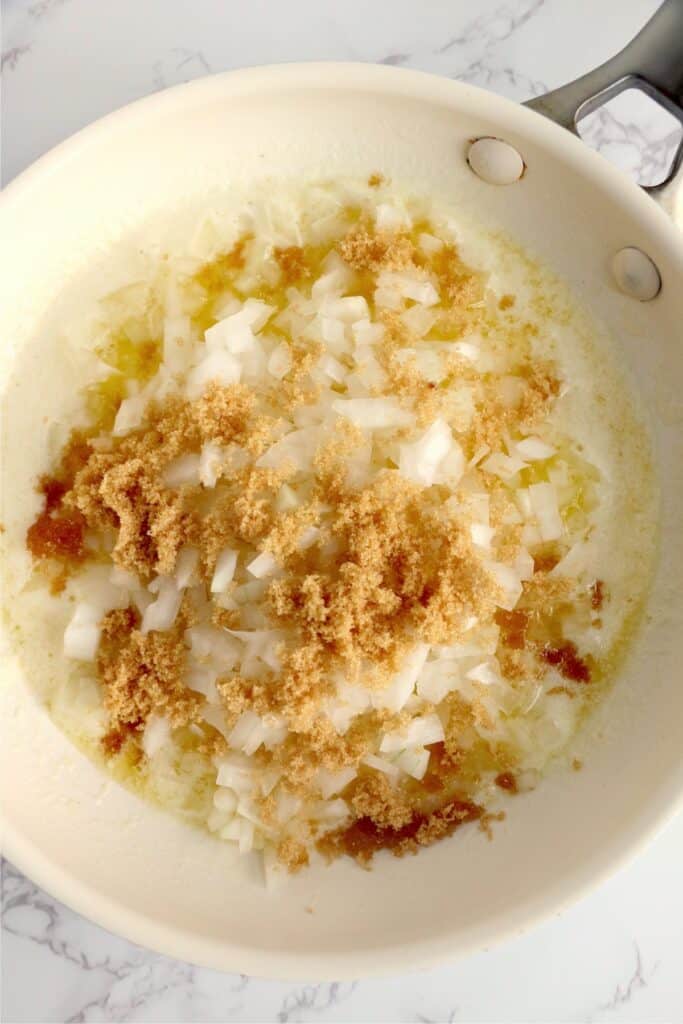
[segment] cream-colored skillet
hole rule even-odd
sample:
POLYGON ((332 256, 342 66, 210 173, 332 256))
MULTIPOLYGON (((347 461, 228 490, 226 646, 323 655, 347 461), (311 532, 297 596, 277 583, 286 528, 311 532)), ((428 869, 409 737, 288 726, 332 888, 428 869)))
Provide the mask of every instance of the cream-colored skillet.
MULTIPOLYGON (((629 84, 647 90, 681 119, 683 1, 670 0, 631 46, 594 74, 530 104, 538 113, 472 87, 420 73, 370 65, 316 64, 257 68, 212 77, 147 98, 98 122, 45 156, 6 189, 0 200, 0 376, 4 395, 3 504, 5 593, 9 597, 13 555, 22 544, 35 473, 46 463, 45 419, 69 386, 68 369, 55 361, 40 325, 67 282, 81 273, 110 243, 141 220, 219 182, 240 188, 265 177, 311 179, 382 172, 420 192, 465 201, 485 225, 501 228, 568 281, 594 316, 608 325, 636 384, 653 429, 661 494, 661 555, 643 630, 607 704, 608 727, 580 773, 557 773, 533 793, 522 796, 491 844, 466 831, 412 859, 381 858, 371 873, 344 862, 298 875, 274 896, 259 884, 250 865, 228 863, 224 846, 143 802, 103 775, 52 725, 7 640, 3 653, 0 764, 4 853, 59 899, 114 931, 173 956, 226 969, 279 977, 338 978, 418 966, 491 944, 571 902, 631 856, 671 815, 683 796, 683 444, 683 240, 662 207, 569 133, 576 116, 629 84), (472 139, 501 139, 523 157, 526 172, 517 180, 509 150, 488 144, 471 149, 472 139)), ((670 211, 676 206, 673 180, 663 191, 670 211)))

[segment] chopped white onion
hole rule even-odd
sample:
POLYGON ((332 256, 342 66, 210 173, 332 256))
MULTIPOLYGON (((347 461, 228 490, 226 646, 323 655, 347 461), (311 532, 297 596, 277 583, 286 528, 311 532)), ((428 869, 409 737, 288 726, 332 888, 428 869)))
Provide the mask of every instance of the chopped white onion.
POLYGON ((465 673, 465 677, 470 680, 478 682, 484 685, 491 685, 501 681, 499 674, 493 669, 489 663, 483 662, 471 668, 465 673))
POLYGON ((99 624, 102 617, 102 609, 86 604, 78 604, 70 621, 65 629, 63 641, 64 653, 66 657, 83 661, 94 661, 95 659, 101 636, 101 628, 99 624))
POLYGON ((514 609, 522 592, 522 585, 519 575, 516 570, 503 563, 495 562, 487 562, 486 567, 501 591, 496 603, 498 607, 509 611, 514 609))
POLYGON ((398 767, 393 763, 385 759, 372 754, 368 754, 363 757, 363 763, 372 768, 388 776, 393 782, 397 781, 400 773, 398 767))
POLYGON ((152 631, 165 631, 170 629, 173 625, 179 610, 182 599, 182 592, 178 590, 174 579, 167 577, 158 577, 155 581, 157 593, 156 600, 149 604, 145 610, 142 619, 141 630, 143 634, 152 631))
POLYGON ((421 747, 404 750, 397 758, 395 763, 407 774, 420 781, 425 775, 428 765, 430 756, 430 752, 421 747))
POLYGON ((495 528, 489 526, 481 523, 472 523, 470 526, 470 532, 473 543, 477 546, 487 550, 491 550, 491 541, 496 532, 495 528))
POLYGON ((171 740, 171 729, 167 718, 152 714, 147 719, 142 739, 142 747, 145 754, 150 759, 171 740))
POLYGON ((195 400, 201 396, 209 383, 214 382, 223 385, 229 385, 239 382, 241 375, 241 366, 239 361, 228 352, 222 349, 218 349, 208 353, 190 372, 187 377, 186 390, 187 397, 191 400, 195 400))
POLYGON ((194 582, 196 571, 199 561, 199 549, 188 547, 184 547, 179 553, 176 561, 175 574, 175 584, 180 591, 194 582))
POLYGON ((286 342, 282 341, 273 351, 270 356, 267 365, 269 373, 277 379, 281 379, 290 371, 292 364, 291 354, 290 349, 286 342))
POLYGON ((332 355, 328 354, 321 359, 319 366, 322 372, 334 381, 338 383, 342 382, 349 371, 336 359, 332 355))
POLYGON ((521 458, 527 461, 545 460, 551 457, 555 454, 555 449, 540 439, 536 437, 529 436, 516 444, 514 447, 521 458))
POLYGON ((256 467, 268 467, 277 468, 290 461, 299 471, 306 471, 311 468, 314 456, 320 441, 319 431, 306 427, 287 434, 269 448, 256 462, 256 467))
POLYGON ((455 445, 450 428, 445 421, 437 418, 419 439, 413 443, 400 445, 399 471, 401 475, 414 482, 425 486, 430 486, 435 482, 439 466, 455 445))
POLYGON ((370 346, 382 341, 384 334, 384 326, 380 323, 373 323, 368 319, 361 319, 352 324, 352 331, 354 339, 357 345, 366 345, 370 346))
POLYGON ((200 455, 193 453, 190 453, 180 456, 175 459, 165 467, 163 475, 165 485, 173 488, 185 485, 197 485, 200 481, 199 473, 200 459, 200 455))
POLYGON ((340 399, 333 401, 332 406, 334 411, 348 419, 358 427, 371 430, 375 429, 392 428, 408 426, 414 422, 414 415, 401 407, 397 400, 393 398, 356 398, 354 399, 340 399))
POLYGON ((429 645, 419 642, 405 658, 401 669, 393 678, 391 682, 385 689, 373 692, 371 696, 373 707, 377 709, 385 708, 396 713, 402 709, 412 692, 429 653, 429 645))
POLYGON ((331 771, 320 768, 317 773, 315 781, 318 787, 324 800, 328 800, 333 795, 340 792, 356 777, 357 773, 356 769, 352 765, 337 771, 331 771))
POLYGON ((558 506, 555 487, 550 483, 544 483, 531 484, 528 489, 532 512, 536 519, 543 541, 555 540, 562 536, 563 526, 558 506))
POLYGON ((211 583, 211 593, 220 593, 224 592, 232 581, 237 563, 237 551, 227 548, 222 551, 218 557, 211 583))
POLYGON ((387 754, 396 753, 409 747, 422 746, 444 741, 445 736, 442 724, 437 714, 428 714, 413 719, 403 731, 385 734, 380 745, 380 752, 387 754))
POLYGON ((278 564, 272 553, 265 551, 254 558, 246 567, 247 571, 253 576, 258 579, 273 575, 279 568, 278 564))
POLYGON ((204 486, 208 488, 215 487, 223 465, 223 451, 219 445, 215 442, 210 441, 205 443, 202 447, 199 458, 198 471, 199 482, 204 486))
POLYGON ((411 220, 408 214, 404 211, 389 203, 382 203, 377 205, 375 215, 376 228, 380 231, 394 232, 411 227, 411 220))

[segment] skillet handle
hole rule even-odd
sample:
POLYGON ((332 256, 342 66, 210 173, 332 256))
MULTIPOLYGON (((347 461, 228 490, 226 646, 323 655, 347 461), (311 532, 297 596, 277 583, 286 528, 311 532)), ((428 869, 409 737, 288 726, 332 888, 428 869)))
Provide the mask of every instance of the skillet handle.
MULTIPOLYGON (((527 106, 577 135, 577 122, 626 89, 638 88, 666 109, 683 124, 683 0, 665 0, 661 7, 633 40, 616 55, 594 70, 566 85, 527 102, 527 106)), ((665 181, 653 186, 643 187, 672 214, 676 192, 683 187, 683 138, 665 181)))

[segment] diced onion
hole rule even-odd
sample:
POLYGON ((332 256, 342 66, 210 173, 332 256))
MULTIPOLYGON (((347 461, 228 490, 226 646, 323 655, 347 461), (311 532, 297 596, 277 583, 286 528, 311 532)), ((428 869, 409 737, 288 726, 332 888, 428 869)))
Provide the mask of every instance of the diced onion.
POLYGON ((368 429, 377 429, 401 427, 412 425, 414 418, 413 414, 402 408, 395 398, 356 398, 335 400, 331 405, 334 411, 348 419, 358 427, 368 429))
POLYGON ((520 457, 527 461, 534 461, 547 459, 553 456, 555 452, 554 448, 538 438, 529 436, 516 444, 515 448, 520 457))
POLYGON ((167 718, 155 715, 150 715, 146 723, 142 739, 142 747, 145 754, 148 758, 152 758, 160 749, 170 741, 171 735, 170 725, 167 718))
POLYGON ((269 358, 267 366, 270 374, 277 379, 281 379, 288 373, 291 368, 292 364, 290 349, 286 342, 283 341, 274 349, 269 358))
POLYGON ((399 732, 385 734, 380 745, 380 753, 396 753, 409 747, 420 746, 426 746, 430 744, 444 741, 445 737, 442 723, 435 713, 414 718, 405 729, 399 732))
POLYGON ((181 590, 189 585, 193 582, 199 561, 199 550, 195 548, 185 547, 179 553, 176 561, 175 574, 175 582, 178 589, 181 590))
POLYGON ((190 453, 178 457, 166 466, 163 476, 166 486, 174 488, 186 485, 197 485, 200 481, 199 475, 200 457, 198 454, 190 453))
POLYGON ((232 549, 224 549, 218 557, 211 583, 211 592, 215 594, 224 592, 232 581, 237 563, 237 552, 232 549))
POLYGON ((246 568, 249 573, 256 578, 259 579, 269 576, 278 571, 279 566, 276 560, 270 552, 264 551, 247 564, 246 568))
POLYGON ((363 763, 372 768, 388 776, 393 782, 397 781, 400 773, 398 767, 393 763, 385 759, 372 754, 364 755, 363 763))
POLYGON ((65 629, 63 641, 65 657, 77 660, 94 662, 101 637, 101 628, 99 624, 103 614, 100 609, 87 604, 78 604, 70 621, 65 629))
POLYGON ((399 472, 406 478, 424 486, 430 486, 435 482, 439 466, 455 445, 450 428, 444 420, 436 419, 418 441, 411 444, 400 444, 399 472))
POLYGON ((543 541, 555 540, 562 536, 563 526, 558 506, 555 488, 551 483, 544 482, 530 485, 528 490, 532 511, 536 519, 543 541))
POLYGON ((239 382, 241 375, 241 365, 235 357, 225 350, 218 349, 209 352, 207 356, 191 370, 187 377, 186 392, 189 399, 193 400, 200 397, 209 383, 214 382, 224 385, 229 385, 239 382))
POLYGON ((385 689, 373 692, 371 698, 373 706, 377 709, 385 708, 396 713, 402 709, 412 692, 429 653, 429 645, 422 643, 418 643, 404 660, 401 670, 393 677, 392 681, 385 689))
POLYGON ((148 605, 143 614, 141 629, 142 634, 152 631, 168 631, 173 625, 181 605, 182 593, 178 589, 174 580, 168 577, 157 577, 157 596, 155 601, 148 605))
POLYGON ((422 748, 413 748, 404 751, 397 757, 396 764, 407 774, 420 781, 425 775, 428 765, 430 756, 430 752, 422 748))
POLYGON ((329 771, 322 768, 318 770, 315 781, 319 789, 324 800, 328 800, 333 795, 342 791, 357 775, 357 771, 353 766, 349 766, 338 771, 329 771))
POLYGON ((199 483, 208 488, 214 488, 221 471, 223 460, 223 452, 220 446, 216 443, 211 441, 205 443, 202 448, 199 456, 198 471, 199 483))
POLYGON ((499 608, 510 611, 514 609, 522 592, 522 586, 519 575, 513 568, 502 563, 496 562, 487 562, 487 569, 500 589, 501 593, 496 602, 499 608))

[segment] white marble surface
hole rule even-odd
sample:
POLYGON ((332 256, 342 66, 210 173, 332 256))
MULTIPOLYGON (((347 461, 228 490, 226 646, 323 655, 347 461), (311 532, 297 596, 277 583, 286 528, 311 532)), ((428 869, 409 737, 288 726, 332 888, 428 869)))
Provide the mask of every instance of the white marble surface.
MULTIPOLYGON (((69 911, 5 863, 3 874, 2 986, 0 1016, 4 1022, 131 1021, 197 1022, 202 1021, 683 1021, 683 891, 679 881, 683 839, 683 818, 678 818, 636 863, 571 910, 512 943, 429 972, 349 984, 289 984, 223 974, 170 960, 111 935, 69 911)), ((149 92, 217 70, 274 61, 310 59, 368 60, 411 66, 466 80, 521 100, 578 75, 608 57, 633 35, 657 6, 657 0, 442 0, 197 0, 2 0, 2 181, 6 183, 45 150, 100 115, 149 92)), ((675 133, 668 119, 625 98, 583 127, 591 142, 631 173, 650 182, 663 174, 675 144, 675 133)))

